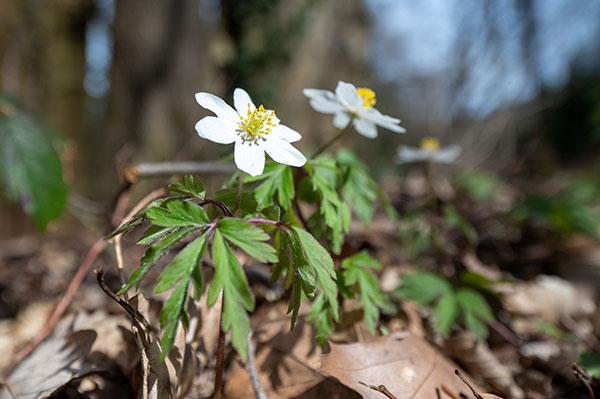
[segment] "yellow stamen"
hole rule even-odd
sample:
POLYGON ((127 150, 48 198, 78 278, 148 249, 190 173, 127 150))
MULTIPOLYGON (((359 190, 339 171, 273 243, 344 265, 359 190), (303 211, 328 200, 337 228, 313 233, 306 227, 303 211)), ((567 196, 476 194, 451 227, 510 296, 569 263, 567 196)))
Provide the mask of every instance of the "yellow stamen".
POLYGON ((250 104, 248 104, 248 109, 246 119, 240 116, 240 120, 237 131, 239 134, 244 136, 243 140, 251 141, 255 141, 259 138, 264 138, 263 136, 268 135, 277 124, 271 121, 274 116, 274 111, 265 109, 263 105, 261 105, 253 111, 250 110, 250 104))
POLYGON ((373 107, 376 103, 376 96, 374 91, 368 88, 357 88, 357 91, 360 97, 362 98, 364 107, 369 108, 373 107))
POLYGON ((420 147, 421 147, 421 149, 427 150, 436 151, 440 149, 440 142, 435 138, 427 137, 422 139, 420 147))

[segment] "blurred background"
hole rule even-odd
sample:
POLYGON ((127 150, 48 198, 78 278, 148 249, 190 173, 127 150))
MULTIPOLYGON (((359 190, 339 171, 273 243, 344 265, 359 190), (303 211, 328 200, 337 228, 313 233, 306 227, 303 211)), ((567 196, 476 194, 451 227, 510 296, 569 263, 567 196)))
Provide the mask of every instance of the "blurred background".
MULTIPOLYGON (((304 134, 298 147, 308 154, 334 132, 330 116, 314 113, 301 91, 307 87, 333 90, 340 79, 376 90, 378 110, 401 119, 408 132, 402 136, 380 129, 380 140, 368 140, 354 133, 347 140, 378 176, 404 174, 393 161, 398 144, 416 145, 425 136, 437 137, 443 145, 460 144, 464 151, 451 172, 458 173, 478 167, 508 179, 520 179, 529 186, 583 174, 596 176, 600 133, 600 2, 592 0, 420 0, 245 0, 127 0, 0 0, 0 92, 9 99, 4 105, 4 116, 10 116, 13 105, 49 128, 51 140, 60 157, 64 179, 69 189, 67 209, 110 209, 120 184, 118 170, 138 162, 218 159, 231 152, 231 148, 197 138, 194 122, 209 113, 194 102, 194 93, 207 90, 230 101, 234 87, 247 88, 256 103, 275 109, 283 122, 304 134)), ((4 203, 0 207, 1 238, 35 230, 19 205, 4 203)), ((564 188, 558 182, 550 191, 564 188)))

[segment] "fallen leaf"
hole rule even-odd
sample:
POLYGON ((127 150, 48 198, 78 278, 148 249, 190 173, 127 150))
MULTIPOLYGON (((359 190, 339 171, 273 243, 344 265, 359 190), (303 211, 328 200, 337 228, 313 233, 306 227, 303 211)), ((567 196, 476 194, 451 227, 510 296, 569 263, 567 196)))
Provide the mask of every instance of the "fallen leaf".
MULTIPOLYGON (((445 358, 426 341, 407 332, 400 332, 381 337, 367 343, 358 343, 342 345, 330 344, 332 352, 323 356, 321 371, 337 379, 342 383, 359 393, 365 399, 383 399, 385 395, 364 385, 383 386, 398 399, 423 398, 436 398, 436 390, 449 390, 459 397, 474 398, 469 390, 454 374, 457 366, 445 358)), ((486 399, 498 398, 494 395, 481 394, 486 399)), ((474 385, 478 392, 483 391, 474 385)))
POLYGON ((498 286, 498 291, 503 294, 503 301, 505 308, 511 312, 521 315, 536 316, 553 323, 558 322, 562 316, 574 317, 582 315, 589 315, 595 312, 596 307, 590 295, 567 281, 555 276, 541 275, 531 282, 498 286))
POLYGON ((20 399, 36 399, 45 397, 71 380, 79 378, 91 372, 96 371, 85 360, 91 349, 97 335, 93 330, 82 330, 63 335, 52 335, 39 345, 34 352, 17 366, 7 381, 12 393, 5 389, 0 390, 0 399, 11 399, 13 395, 20 399))

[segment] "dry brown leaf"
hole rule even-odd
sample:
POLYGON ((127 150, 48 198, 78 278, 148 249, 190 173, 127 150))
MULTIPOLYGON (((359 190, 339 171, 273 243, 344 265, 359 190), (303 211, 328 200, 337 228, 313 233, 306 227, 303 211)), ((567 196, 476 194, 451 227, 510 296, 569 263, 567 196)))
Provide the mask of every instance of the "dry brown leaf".
MULTIPOLYGON (((302 307, 294 330, 290 332, 290 321, 289 316, 284 316, 287 307, 280 304, 258 312, 253 318, 253 328, 256 347, 256 365, 259 379, 269 399, 301 398, 306 399, 336 398, 345 399, 360 398, 357 394, 334 380, 325 377, 317 373, 322 354, 321 347, 316 343, 314 327, 306 321, 306 312, 302 307)), ((241 361, 237 360, 227 378, 225 386, 225 394, 228 399, 255 399, 249 376, 241 361)))
POLYGON ((524 398, 525 394, 514 381, 513 374, 509 367, 499 361, 489 348, 486 343, 479 341, 471 332, 463 331, 452 336, 444 342, 446 348, 454 358, 467 368, 470 372, 479 376, 490 384, 506 394, 511 398, 518 399, 524 398))
MULTIPOLYGON (((331 344, 331 352, 323 357, 321 371, 337 379, 345 385, 358 392, 366 399, 383 399, 385 395, 364 385, 383 386, 398 399, 421 398, 436 398, 436 388, 441 392, 447 390, 451 391, 458 397, 463 393, 465 398, 473 398, 472 394, 453 372, 458 367, 445 358, 426 341, 407 332, 401 332, 378 338, 370 342, 343 345, 331 344)), ((483 398, 492 399, 498 397, 490 394, 482 394, 483 398)), ((479 393, 483 391, 475 385, 479 393)))
MULTIPOLYGON (((90 351, 97 335, 93 330, 82 330, 63 334, 54 334, 41 343, 32 354, 20 363, 13 372, 7 382, 12 392, 7 389, 0 390, 0 399, 11 399, 13 395, 20 399, 36 399, 44 397, 73 379, 79 378, 93 371, 93 367, 84 360, 90 351)), ((62 321, 63 327, 66 322, 62 321)))
POLYGON ((596 308, 594 302, 588 294, 567 281, 555 276, 541 275, 531 282, 499 286, 498 291, 503 294, 503 301, 506 309, 516 314, 540 317, 549 322, 558 322, 562 316, 573 317, 592 314, 596 308))

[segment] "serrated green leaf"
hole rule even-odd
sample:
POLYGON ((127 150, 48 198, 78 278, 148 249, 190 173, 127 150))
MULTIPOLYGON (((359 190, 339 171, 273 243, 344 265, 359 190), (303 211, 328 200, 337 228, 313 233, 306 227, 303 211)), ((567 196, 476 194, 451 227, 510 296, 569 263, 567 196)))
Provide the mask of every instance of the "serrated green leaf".
POLYGON ((172 200, 167 203, 167 209, 160 207, 155 207, 147 211, 147 216, 152 219, 152 223, 156 225, 168 227, 177 226, 201 226, 207 224, 210 220, 202 208, 197 204, 187 201, 176 199, 177 200, 172 200))
POLYGON ((212 258, 215 265, 215 272, 207 299, 209 307, 215 302, 219 294, 223 289, 224 301, 222 320, 223 331, 232 331, 232 343, 241 357, 245 359, 247 355, 247 337, 250 332, 250 323, 246 311, 252 311, 254 307, 254 299, 250 290, 241 266, 231 250, 224 240, 220 231, 216 229, 213 241, 212 250, 212 258))
MULTIPOLYGON (((231 210, 233 210, 235 206, 237 197, 237 189, 230 188, 226 188, 218 191, 214 195, 212 199, 223 203, 231 210)), ((255 214, 258 208, 258 204, 253 195, 253 194, 243 191, 240 198, 240 202, 239 206, 240 210, 247 214, 255 214)))
POLYGON ((197 197, 202 198, 205 196, 205 191, 203 186, 199 179, 195 176, 188 175, 183 177, 178 181, 173 183, 168 186, 168 190, 173 193, 181 194, 186 195, 193 197, 197 197))
POLYGON ((261 210, 262 215, 267 219, 274 221, 280 221, 281 217, 281 209, 278 205, 273 205, 268 207, 261 210))
POLYGON ((351 286, 357 283, 358 287, 358 304, 363 306, 363 317, 368 327, 371 334, 375 334, 376 327, 379 320, 380 313, 379 309, 384 307, 387 303, 386 297, 379 287, 379 281, 376 275, 371 272, 371 269, 380 270, 381 266, 379 262, 368 254, 365 250, 353 256, 345 259, 342 263, 342 268, 345 270, 343 274, 346 285, 351 286))
POLYGON ((161 312, 160 320, 161 328, 166 327, 161 340, 161 362, 163 361, 172 349, 179 321, 183 314, 186 300, 190 277, 188 276, 182 280, 173 292, 165 304, 161 312))
POLYGON ((314 271, 316 278, 317 286, 321 291, 329 305, 332 314, 335 320, 339 320, 339 305, 337 301, 337 286, 335 280, 335 274, 333 261, 328 253, 311 234, 302 229, 294 226, 292 229, 298 239, 304 253, 307 262, 314 271))
POLYGON ((314 325, 317 333, 317 341, 322 345, 324 345, 326 341, 326 337, 335 331, 334 321, 338 313, 337 306, 331 304, 327 299, 323 291, 322 290, 311 305, 311 310, 309 314, 308 321, 314 325))
POLYGON ((294 279, 299 279, 304 292, 309 299, 314 299, 315 290, 317 285, 317 275, 314 267, 311 267, 306 259, 301 243, 295 234, 291 233, 287 237, 288 243, 291 253, 291 258, 293 269, 294 279))
POLYGON ((295 189, 293 180, 293 176, 291 167, 286 165, 282 165, 284 166, 281 172, 278 183, 278 199, 279 203, 282 207, 287 208, 295 196, 295 189))
POLYGON ((163 238, 167 235, 177 230, 179 227, 167 227, 152 225, 147 229, 137 243, 139 245, 148 245, 153 243, 163 238))
POLYGON ((158 283, 155 289, 155 293, 160 293, 168 289, 181 279, 191 277, 194 270, 199 264, 206 248, 208 234, 204 233, 189 244, 183 249, 163 271, 160 275, 157 280, 158 283))
POLYGON ((170 248, 178 242, 188 234, 194 231, 197 227, 190 227, 178 230, 170 234, 160 241, 149 247, 142 258, 140 267, 133 273, 129 281, 125 287, 121 288, 117 294, 117 295, 121 295, 128 290, 134 285, 139 282, 157 261, 168 252, 170 248))
POLYGON ((278 261, 275 249, 269 244, 265 242, 271 238, 261 228, 243 219, 235 218, 223 218, 217 222, 217 227, 226 239, 260 262, 268 262, 273 263, 278 261))
POLYGON ((435 327, 437 332, 443 336, 447 336, 449 333, 451 328, 455 323, 459 315, 459 305, 453 292, 446 292, 441 298, 434 309, 435 327))
POLYGON ((120 234, 125 233, 133 229, 141 224, 145 219, 147 211, 152 208, 162 206, 166 203, 172 199, 170 198, 162 198, 153 201, 147 205, 142 209, 135 214, 129 221, 121 225, 113 232, 106 237, 110 239, 120 234))
POLYGON ((430 303, 440 296, 452 290, 450 283, 445 279, 433 273, 425 272, 409 273, 402 276, 402 281, 399 287, 395 291, 397 295, 412 300, 421 305, 426 305, 430 303))
POLYGON ((107 236, 108 239, 112 238, 116 236, 132 230, 138 226, 142 224, 145 218, 145 214, 140 216, 134 217, 132 218, 128 221, 119 226, 117 229, 107 236))
POLYGON ((493 312, 483 296, 474 290, 467 288, 462 288, 456 291, 456 297, 464 317, 466 328, 476 334, 479 339, 484 339, 487 337, 488 331, 486 323, 494 320, 493 312))
POLYGON ((32 217, 38 229, 44 230, 48 223, 60 216, 66 204, 68 188, 63 179, 60 159, 52 143, 58 136, 40 122, 20 111, 14 102, 10 101, 7 96, 0 96, 0 106, 11 111, 0 114, 0 183, 4 188, 3 193, 8 200, 20 203, 27 214, 32 217))

